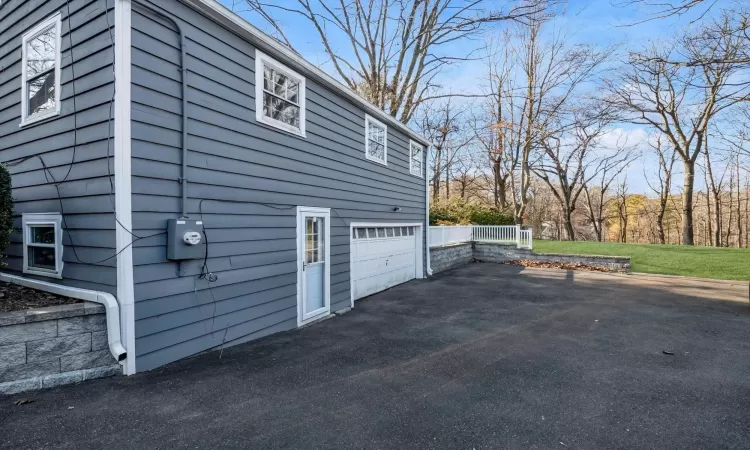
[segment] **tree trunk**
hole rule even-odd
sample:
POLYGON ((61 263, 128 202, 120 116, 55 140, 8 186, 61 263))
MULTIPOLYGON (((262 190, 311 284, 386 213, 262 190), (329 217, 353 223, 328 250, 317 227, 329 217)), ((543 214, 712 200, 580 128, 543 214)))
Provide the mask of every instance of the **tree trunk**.
POLYGON ((447 200, 451 199, 450 198, 450 172, 449 159, 448 151, 446 151, 446 160, 444 168, 445 174, 446 199, 447 200))
POLYGON ((684 161, 684 182, 682 198, 682 202, 683 206, 682 210, 683 222, 682 226, 683 230, 682 237, 682 244, 691 246, 694 245, 693 203, 693 196, 695 169, 695 164, 691 161, 684 161))
POLYGON ((706 245, 713 246, 714 244, 714 240, 712 221, 712 216, 711 203, 710 197, 708 191, 708 183, 706 183, 707 187, 706 194, 706 204, 707 212, 706 219, 708 231, 708 244, 706 245))
POLYGON ((741 188, 740 167, 740 163, 738 159, 737 163, 736 174, 737 179, 736 183, 737 209, 737 216, 736 223, 738 236, 737 239, 737 248, 741 248, 743 235, 742 222, 741 215, 742 217, 741 202, 741 188))
POLYGON ((720 191, 713 191, 714 211, 714 242, 716 247, 722 247, 722 211, 721 206, 720 191))
POLYGON ((666 243, 664 228, 663 222, 664 220, 664 210, 662 209, 657 216, 656 222, 656 226, 658 238, 659 243, 663 245, 666 243))
POLYGON ((575 241, 576 239, 574 227, 573 228, 572 212, 569 207, 563 207, 564 223, 567 239, 571 241, 575 241))

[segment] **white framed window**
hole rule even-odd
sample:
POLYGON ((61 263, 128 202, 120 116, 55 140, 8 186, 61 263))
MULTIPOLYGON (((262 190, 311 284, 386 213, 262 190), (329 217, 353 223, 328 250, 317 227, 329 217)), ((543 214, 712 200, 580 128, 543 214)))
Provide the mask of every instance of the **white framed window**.
POLYGON ((305 137, 306 110, 305 103, 305 78, 264 54, 256 50, 256 64, 255 68, 256 82, 256 117, 258 121, 294 134, 305 137))
POLYGON ((365 126, 365 135, 366 139, 365 148, 365 153, 367 159, 387 165, 387 126, 368 115, 366 115, 365 126))
POLYGON ((410 173, 420 177, 424 177, 423 164, 423 157, 424 147, 414 141, 410 141, 410 173))
POLYGON ((21 126, 51 117, 60 113, 61 41, 61 15, 58 13, 39 24, 22 36, 22 105, 21 126))
POLYGON ((22 218, 23 238, 23 272, 31 274, 58 278, 62 278, 63 263, 62 258, 63 249, 62 240, 62 216, 58 213, 44 213, 40 214, 23 214, 22 218))

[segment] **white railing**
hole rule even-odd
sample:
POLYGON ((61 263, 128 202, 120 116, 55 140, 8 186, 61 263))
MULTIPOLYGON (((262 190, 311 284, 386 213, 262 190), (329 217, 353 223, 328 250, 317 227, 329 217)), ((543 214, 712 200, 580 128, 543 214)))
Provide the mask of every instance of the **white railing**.
POLYGON ((526 230, 520 230, 519 240, 518 244, 518 248, 527 249, 531 250, 533 247, 532 229, 526 230))
POLYGON ((429 237, 430 246, 442 246, 459 243, 470 242, 472 241, 472 226, 430 226, 429 237))
POLYGON ((467 226, 433 226, 429 227, 429 243, 430 247, 435 247, 461 243, 474 242, 495 243, 515 245, 519 248, 528 249, 532 249, 533 245, 532 234, 532 230, 522 230, 519 225, 507 226, 486 226, 471 225, 467 226))
POLYGON ((472 232, 473 241, 478 242, 509 243, 507 244, 518 244, 520 226, 517 226, 473 226, 473 234, 472 232))

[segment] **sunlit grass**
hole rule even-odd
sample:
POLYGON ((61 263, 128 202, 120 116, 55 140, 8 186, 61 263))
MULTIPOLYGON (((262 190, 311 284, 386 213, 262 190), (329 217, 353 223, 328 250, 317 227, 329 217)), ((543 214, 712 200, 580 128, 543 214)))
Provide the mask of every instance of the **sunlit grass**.
POLYGON ((631 257, 631 271, 638 272, 732 280, 750 280, 750 249, 678 246, 668 245, 632 244, 584 242, 549 241, 537 240, 534 243, 534 251, 542 253, 555 253, 593 255, 626 256, 631 257))

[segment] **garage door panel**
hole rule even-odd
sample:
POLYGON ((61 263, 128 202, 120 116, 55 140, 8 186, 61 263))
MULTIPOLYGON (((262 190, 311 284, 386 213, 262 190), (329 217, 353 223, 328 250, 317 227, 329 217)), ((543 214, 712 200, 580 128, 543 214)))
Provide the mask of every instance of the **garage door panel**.
POLYGON ((355 299, 364 297, 410 280, 416 277, 416 254, 417 250, 416 233, 414 227, 388 226, 370 227, 354 228, 352 236, 351 253, 352 275, 352 286, 355 299))

